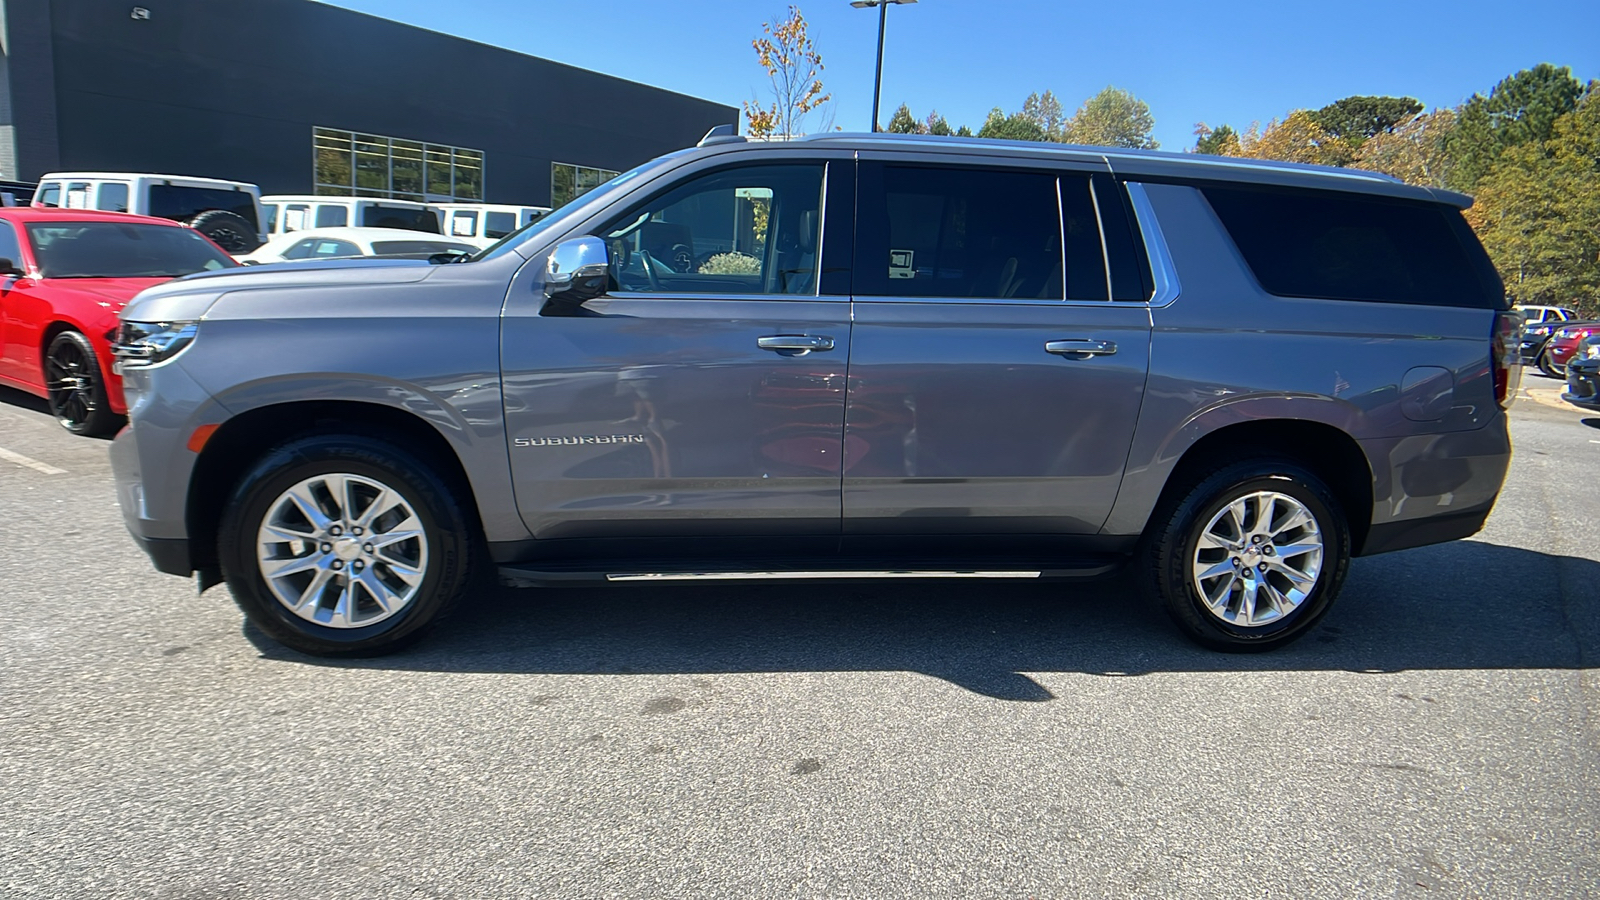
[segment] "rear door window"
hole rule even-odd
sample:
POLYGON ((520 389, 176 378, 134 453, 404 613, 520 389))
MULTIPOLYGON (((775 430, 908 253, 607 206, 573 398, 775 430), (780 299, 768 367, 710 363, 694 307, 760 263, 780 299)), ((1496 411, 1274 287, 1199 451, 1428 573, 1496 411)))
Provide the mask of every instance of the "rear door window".
POLYGON ((369 227, 383 227, 427 232, 436 234, 440 232, 438 217, 431 210, 400 207, 375 203, 365 207, 362 213, 361 225, 369 227))
POLYGON ((36 199, 40 206, 55 208, 60 206, 61 198, 61 184, 54 182, 48 182, 40 185, 36 199))
POLYGON ((1483 250, 1458 211, 1435 204, 1332 191, 1225 186, 1201 188, 1263 289, 1278 296, 1420 304, 1492 309, 1505 308, 1504 289, 1483 250))
POLYGON ((99 185, 95 207, 100 210, 123 212, 128 212, 129 188, 128 183, 114 182, 107 182, 99 185))
POLYGON ((484 238, 498 239, 514 231, 517 226, 517 217, 514 213, 506 212, 486 212, 484 220, 484 238))
POLYGON ((867 163, 862 165, 855 293, 872 296, 1062 300, 1068 279, 1075 299, 1106 299, 1106 279, 1099 234, 1090 203, 1086 179, 1074 182, 1058 197, 1057 177, 1052 173, 963 168, 937 168, 867 163), (1069 233, 1071 260, 1064 260, 1062 237, 1064 212, 1069 233), (1064 261, 1076 267, 1070 278, 1065 277, 1064 261))
POLYGON ((345 206, 337 204, 318 204, 316 209, 315 226, 319 228, 326 227, 342 227, 348 225, 348 211, 345 206))
POLYGON ((152 184, 149 188, 149 215, 187 223, 200 213, 211 210, 225 210, 243 218, 253 230, 260 231, 255 197, 247 191, 192 187, 166 184, 152 184))

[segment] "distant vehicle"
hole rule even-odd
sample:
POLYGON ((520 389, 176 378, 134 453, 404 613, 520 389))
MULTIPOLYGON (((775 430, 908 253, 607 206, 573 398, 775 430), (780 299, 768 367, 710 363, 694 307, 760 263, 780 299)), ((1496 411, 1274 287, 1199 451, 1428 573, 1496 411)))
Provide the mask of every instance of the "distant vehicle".
POLYGON ((254 184, 199 177, 151 174, 94 172, 68 172, 43 175, 32 198, 31 206, 125 212, 167 219, 189 225, 230 254, 247 253, 264 243, 267 235, 263 223, 259 188, 254 184))
POLYGON ((549 213, 551 208, 498 204, 474 204, 453 203, 439 205, 444 217, 443 233, 451 237, 466 238, 486 247, 549 213))
POLYGON ((1552 306, 1520 306, 1514 306, 1514 310, 1522 314, 1526 325, 1531 326, 1547 322, 1563 322, 1578 319, 1577 314, 1572 309, 1552 306))
POLYGON ((1581 344, 1592 335, 1600 333, 1600 322, 1588 321, 1568 323, 1556 329, 1550 336, 1538 359, 1538 365, 1541 371, 1548 376, 1563 379, 1567 378, 1566 367, 1568 363, 1577 353, 1581 344))
MULTIPOLYGON (((0 208, 0 383, 45 397, 56 420, 71 433, 90 436, 110 434, 126 411, 120 381, 111 366, 110 339, 115 335, 119 311, 139 291, 182 275, 235 267, 234 260, 196 231, 164 219, 94 210, 25 208, 0 208)), ((186 343, 193 335, 174 334, 169 344, 186 343)))
POLYGON ((283 234, 315 228, 340 227, 368 227, 389 228, 440 234, 441 210, 435 205, 406 200, 312 195, 270 195, 262 198, 267 230, 270 234, 283 234))
POLYGON ((466 241, 446 239, 437 234, 384 228, 322 228, 298 231, 276 236, 254 252, 237 257, 240 264, 249 265, 304 260, 316 260, 373 257, 409 259, 426 259, 440 253, 472 254, 478 251, 479 247, 466 241))
POLYGON ((1566 367, 1567 390, 1562 395, 1567 402, 1584 409, 1600 412, 1600 333, 1583 340, 1578 352, 1573 355, 1566 367))
POLYGON ((7 207, 26 206, 30 204, 32 197, 37 186, 31 183, 6 181, 0 181, 0 204, 7 207))

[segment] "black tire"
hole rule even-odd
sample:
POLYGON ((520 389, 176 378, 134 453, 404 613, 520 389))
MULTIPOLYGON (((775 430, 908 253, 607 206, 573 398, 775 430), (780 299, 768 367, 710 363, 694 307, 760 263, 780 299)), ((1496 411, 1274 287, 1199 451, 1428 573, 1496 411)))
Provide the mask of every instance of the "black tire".
POLYGON ((227 210, 214 209, 201 212, 193 217, 187 224, 229 253, 235 255, 252 252, 261 245, 254 227, 242 216, 227 210))
POLYGON ((83 334, 75 331, 65 331, 54 337, 46 349, 43 370, 49 408, 59 424, 71 433, 88 437, 100 437, 114 433, 124 420, 110 409, 103 372, 92 344, 83 334))
POLYGON ((1539 355, 1537 364, 1540 371, 1547 377, 1564 380, 1566 376, 1563 368, 1556 366, 1551 358, 1550 351, 1546 350, 1539 355))
MULTIPOLYGON (((1162 606, 1185 634, 1204 647, 1227 652, 1250 652, 1271 650, 1289 643, 1308 632, 1331 607, 1347 574, 1350 557, 1349 526, 1341 506, 1319 477, 1299 465, 1284 460, 1256 459, 1225 466, 1203 477, 1162 508, 1152 522, 1143 551, 1145 590, 1162 606), (1260 491, 1275 492, 1298 502, 1315 519, 1322 543, 1322 561, 1313 586, 1294 609, 1267 623, 1245 626, 1229 622, 1212 612, 1196 586, 1194 572, 1202 533, 1214 517, 1239 498, 1260 491)), ((1287 583, 1283 575, 1271 574, 1279 587, 1287 583)), ((1270 564, 1270 555, 1252 557, 1270 564)))
MULTIPOLYGON (((249 468, 229 498, 220 529, 218 553, 224 578, 243 613, 263 632, 286 646, 311 655, 334 657, 374 656, 396 651, 418 639, 452 611, 469 588, 475 567, 477 533, 452 488, 434 464, 384 440, 347 434, 318 434, 293 439, 267 452, 249 468), (333 627, 308 620, 292 610, 269 587, 257 557, 257 535, 264 522, 288 489, 314 476, 343 473, 383 483, 417 513, 428 556, 415 595, 397 611, 369 626, 333 627)), ((347 511, 337 514, 349 521, 347 511)))

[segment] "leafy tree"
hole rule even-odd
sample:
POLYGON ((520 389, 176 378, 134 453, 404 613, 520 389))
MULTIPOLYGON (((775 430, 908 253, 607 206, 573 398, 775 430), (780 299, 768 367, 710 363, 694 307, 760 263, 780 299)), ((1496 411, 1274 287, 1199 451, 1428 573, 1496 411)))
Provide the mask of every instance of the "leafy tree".
POLYGON ((934 109, 922 124, 925 133, 938 136, 950 136, 954 133, 945 118, 941 116, 934 109))
POLYGON ((1057 141, 1061 139, 1066 121, 1066 117, 1060 102, 1051 91, 1047 90, 1041 94, 1036 92, 1029 95, 1024 102, 1021 114, 1024 118, 1036 125, 1045 135, 1048 140, 1057 141))
POLYGON ((1240 148, 1238 155, 1251 158, 1334 166, 1346 165, 1354 156, 1346 143, 1324 130, 1308 110, 1294 110, 1283 119, 1270 121, 1264 130, 1255 122, 1240 139, 1240 148))
POLYGON ((1338 100, 1312 113, 1311 117, 1325 132, 1350 144, 1352 148, 1359 148, 1364 141, 1378 134, 1390 132, 1422 111, 1423 105, 1412 97, 1352 96, 1338 100))
POLYGON ((1440 109, 1415 117, 1389 131, 1377 133, 1366 140, 1356 152, 1354 167, 1378 171, 1399 178, 1409 184, 1431 187, 1445 187, 1449 183, 1450 157, 1447 151, 1447 143, 1456 125, 1457 113, 1450 109, 1440 109))
POLYGON ((1520 302, 1575 306, 1583 315, 1600 315, 1600 83, 1594 83, 1574 111, 1556 119, 1551 126, 1552 138, 1542 142, 1529 141, 1508 149, 1477 184, 1476 203, 1467 213, 1512 295, 1520 302))
POLYGON ((1225 124, 1213 130, 1202 121, 1196 125, 1195 132, 1197 140, 1192 152, 1220 156, 1240 156, 1240 138, 1236 131, 1225 124))
POLYGON ((1451 187, 1470 192, 1506 149, 1550 139, 1556 119, 1572 111, 1583 92, 1583 86, 1566 67, 1556 68, 1546 62, 1520 71, 1498 82, 1487 97, 1477 93, 1464 104, 1447 146, 1452 158, 1451 187))
POLYGON ((1062 128, 1062 139, 1068 143, 1133 148, 1156 149, 1159 144, 1150 136, 1154 123, 1147 104, 1125 91, 1109 86, 1085 102, 1062 128))
POLYGON ((901 104, 893 114, 887 126, 884 130, 890 133, 909 134, 924 133, 924 127, 911 113, 907 104, 901 104))
POLYGON ((1000 107, 993 107, 984 124, 978 133, 977 137, 1029 141, 1046 141, 1047 137, 1043 129, 1036 123, 1021 113, 1006 115, 1000 107))
POLYGON ((823 109, 832 98, 826 94, 820 77, 824 67, 821 58, 808 34, 808 26, 798 7, 790 5, 788 18, 774 26, 770 21, 762 24, 763 35, 751 41, 760 64, 768 74, 772 99, 769 107, 755 100, 743 103, 749 136, 786 138, 804 134, 813 112, 821 112, 821 127, 824 131, 831 126, 831 108, 823 109))
POLYGON ((963 124, 955 131, 955 136, 964 137, 972 137, 975 135, 967 125, 963 124))

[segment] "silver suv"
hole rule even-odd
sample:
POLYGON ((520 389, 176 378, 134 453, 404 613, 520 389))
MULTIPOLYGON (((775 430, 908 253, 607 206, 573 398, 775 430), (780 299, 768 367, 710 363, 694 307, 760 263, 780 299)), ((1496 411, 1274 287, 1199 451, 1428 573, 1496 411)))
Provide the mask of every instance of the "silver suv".
POLYGON ((1127 564, 1190 637, 1219 650, 1266 650, 1302 636, 1329 610, 1353 557, 1461 538, 1479 531, 1507 474, 1518 317, 1505 306, 1502 284, 1459 212, 1471 200, 1362 172, 1154 153, 961 139, 835 135, 764 145, 718 135, 621 175, 465 262, 342 262, 197 275, 144 292, 127 306, 117 348, 132 422, 112 446, 120 500, 129 528, 160 570, 227 585, 250 620, 279 641, 310 654, 379 654, 414 640, 492 571, 513 584, 779 578, 1078 578, 1127 564))

